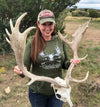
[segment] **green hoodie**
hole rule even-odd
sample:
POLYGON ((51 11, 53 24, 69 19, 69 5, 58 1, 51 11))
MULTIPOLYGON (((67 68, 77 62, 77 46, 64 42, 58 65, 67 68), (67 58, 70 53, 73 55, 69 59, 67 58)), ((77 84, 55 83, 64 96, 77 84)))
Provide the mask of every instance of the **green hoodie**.
MULTIPOLYGON (((62 69, 67 69, 69 67, 70 63, 68 60, 67 56, 67 52, 65 43, 57 36, 59 35, 55 35, 55 37, 54 35, 50 41, 46 41, 46 46, 44 50, 40 53, 38 54, 36 63, 34 64, 31 59, 30 57, 31 53, 31 42, 30 40, 26 46, 26 48, 24 58, 24 63, 28 70, 29 71, 34 74, 41 76, 47 76, 53 78, 57 77, 61 77, 62 79, 62 69)), ((28 87, 34 91, 34 92, 39 93, 46 95, 50 95, 54 94, 53 88, 50 85, 50 83, 46 82, 37 81, 35 82, 28 87)))

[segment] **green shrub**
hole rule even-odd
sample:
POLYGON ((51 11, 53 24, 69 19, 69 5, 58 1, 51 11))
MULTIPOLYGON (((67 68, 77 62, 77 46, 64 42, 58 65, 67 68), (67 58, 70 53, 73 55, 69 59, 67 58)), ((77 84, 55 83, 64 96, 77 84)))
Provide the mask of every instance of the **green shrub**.
POLYGON ((57 32, 58 30, 62 33, 64 33, 64 31, 65 27, 63 23, 64 23, 65 18, 67 15, 67 10, 65 9, 64 11, 59 14, 59 15, 56 19, 56 24, 55 28, 57 32))
POLYGON ((93 18, 97 18, 99 14, 97 14, 99 13, 95 10, 90 9, 89 12, 89 16, 93 18))
POLYGON ((81 11, 74 11, 72 12, 72 16, 78 16, 79 17, 84 16, 88 17, 88 12, 80 10, 81 11))

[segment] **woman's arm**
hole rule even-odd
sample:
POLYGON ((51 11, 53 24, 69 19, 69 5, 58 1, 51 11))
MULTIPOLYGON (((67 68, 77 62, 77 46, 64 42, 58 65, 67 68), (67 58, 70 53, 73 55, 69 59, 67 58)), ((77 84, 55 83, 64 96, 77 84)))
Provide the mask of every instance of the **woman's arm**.
POLYGON ((67 47, 65 43, 63 41, 63 49, 65 57, 64 62, 62 66, 63 69, 68 69, 68 68, 70 65, 70 60, 68 59, 67 52, 67 47))
POLYGON ((29 41, 26 46, 25 50, 24 59, 24 64, 28 71, 30 71, 31 63, 31 41, 29 41))

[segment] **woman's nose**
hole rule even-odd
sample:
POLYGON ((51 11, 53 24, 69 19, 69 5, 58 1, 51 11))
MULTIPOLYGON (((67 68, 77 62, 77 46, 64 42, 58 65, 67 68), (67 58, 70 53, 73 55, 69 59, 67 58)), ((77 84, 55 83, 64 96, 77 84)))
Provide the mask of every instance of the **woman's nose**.
POLYGON ((47 24, 46 29, 50 29, 50 28, 47 24))

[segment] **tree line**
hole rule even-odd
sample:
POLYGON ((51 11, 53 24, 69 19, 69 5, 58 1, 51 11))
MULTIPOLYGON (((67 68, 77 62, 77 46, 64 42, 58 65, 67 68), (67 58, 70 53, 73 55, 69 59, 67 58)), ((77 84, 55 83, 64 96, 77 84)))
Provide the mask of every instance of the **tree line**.
POLYGON ((68 10, 72 13, 72 16, 78 16, 78 17, 82 16, 94 18, 99 18, 100 16, 100 10, 96 9, 90 9, 86 8, 82 9, 77 9, 77 6, 72 6, 74 7, 68 10))

